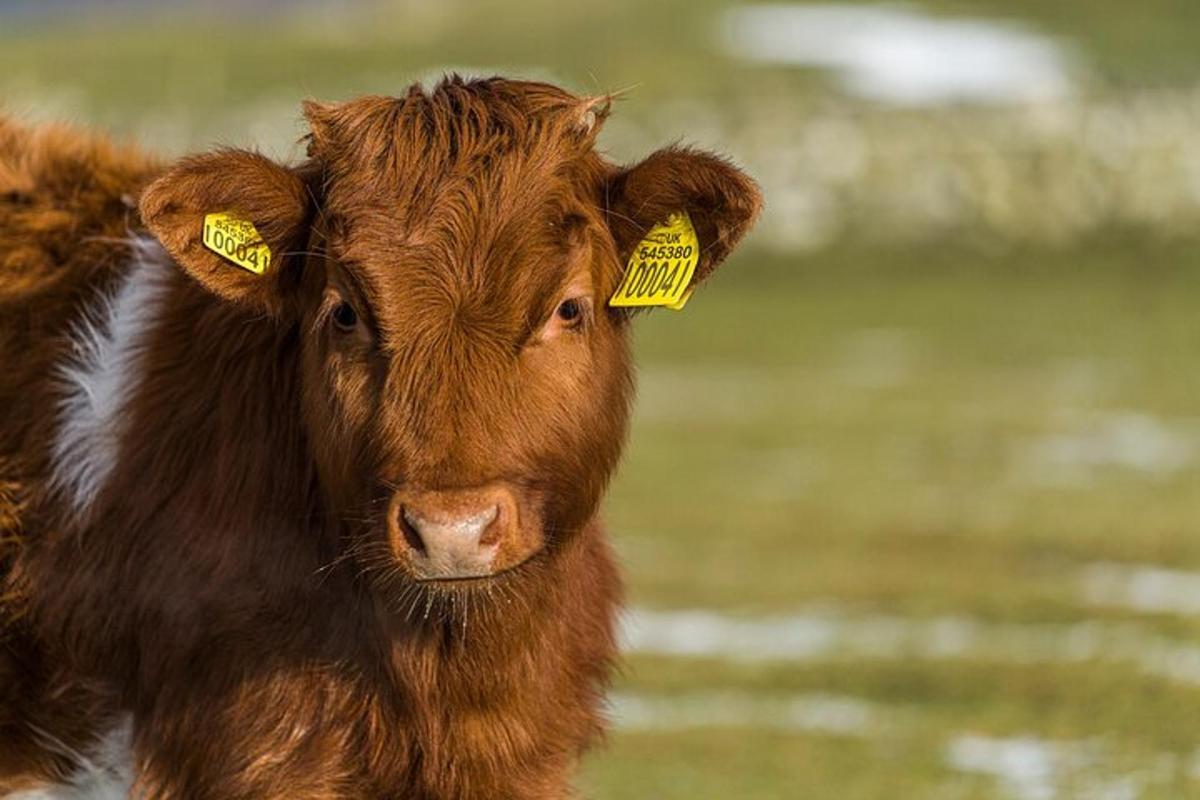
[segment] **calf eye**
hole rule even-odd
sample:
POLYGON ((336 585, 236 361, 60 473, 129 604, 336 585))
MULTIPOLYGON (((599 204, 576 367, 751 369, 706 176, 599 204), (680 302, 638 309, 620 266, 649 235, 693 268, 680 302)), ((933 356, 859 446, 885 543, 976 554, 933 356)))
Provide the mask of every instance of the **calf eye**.
MULTIPOLYGON (((543 325, 540 335, 540 341, 548 341, 564 333, 579 333, 592 321, 592 298, 587 295, 575 295, 559 302, 552 314, 543 325)), ((570 291, 582 291, 581 287, 571 286, 570 291)))
POLYGON ((577 299, 569 299, 564 301, 558 306, 557 313, 558 318, 567 323, 575 323, 582 317, 582 309, 580 303, 577 299))
POLYGON ((354 308, 347 302, 343 301, 338 304, 333 310, 331 314, 331 318, 335 327, 340 331, 345 332, 351 332, 355 330, 358 322, 358 315, 354 308))

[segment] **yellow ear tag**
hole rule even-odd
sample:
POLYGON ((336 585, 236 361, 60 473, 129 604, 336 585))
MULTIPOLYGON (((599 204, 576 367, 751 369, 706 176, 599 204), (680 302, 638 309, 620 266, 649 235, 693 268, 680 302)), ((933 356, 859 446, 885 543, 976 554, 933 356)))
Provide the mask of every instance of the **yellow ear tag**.
POLYGON ((681 310, 691 295, 690 284, 699 259, 699 242, 687 212, 680 211, 671 215, 666 222, 652 228, 634 250, 627 264, 623 281, 609 301, 609 305, 615 307, 633 307, 664 306, 673 310, 681 310))
POLYGON ((206 248, 235 264, 257 274, 263 274, 269 266, 271 258, 270 250, 264 242, 252 222, 235 216, 227 212, 207 214, 204 219, 203 232, 203 243, 206 248))

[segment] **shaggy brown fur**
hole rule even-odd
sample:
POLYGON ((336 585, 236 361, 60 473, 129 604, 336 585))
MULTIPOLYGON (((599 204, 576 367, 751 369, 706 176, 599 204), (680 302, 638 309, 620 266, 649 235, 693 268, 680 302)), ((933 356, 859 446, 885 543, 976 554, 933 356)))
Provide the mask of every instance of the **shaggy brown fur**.
POLYGON ((606 307, 631 250, 649 228, 681 208, 691 213, 704 250, 696 281, 705 279, 747 230, 760 204, 753 182, 715 156, 671 147, 630 168, 616 168, 592 149, 608 103, 541 84, 450 79, 431 91, 304 107, 311 126, 308 160, 293 169, 236 149, 187 158, 164 172, 135 154, 61 130, 28 131, 0 122, 0 484, 0 567, 7 576, 7 634, 0 655, 0 791, 61 777, 73 764, 39 734, 81 750, 117 712, 132 713, 138 795, 153 798, 557 798, 567 796, 576 760, 602 729, 601 700, 612 660, 619 583, 596 511, 625 437, 632 381, 627 339, 631 316, 606 307), (52 368, 64 358, 81 304, 118 283, 129 261, 125 230, 149 231, 179 264, 141 357, 136 391, 123 412, 116 468, 86 513, 75 516, 49 488, 57 399, 52 368), (518 505, 520 550, 490 578, 451 582, 415 581, 394 497, 503 485, 518 505), (254 221, 276 258, 264 277, 225 263, 199 244, 203 214, 230 209, 254 221), (585 312, 575 321, 555 316, 560 302, 578 299, 585 312), (347 302, 357 314, 349 327, 333 311, 347 302))

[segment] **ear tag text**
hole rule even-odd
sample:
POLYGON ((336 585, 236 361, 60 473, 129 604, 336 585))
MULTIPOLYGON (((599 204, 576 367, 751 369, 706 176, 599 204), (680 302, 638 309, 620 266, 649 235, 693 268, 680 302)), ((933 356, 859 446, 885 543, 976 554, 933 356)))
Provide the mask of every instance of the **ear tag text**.
POLYGON ((264 273, 270 265, 271 255, 269 248, 262 239, 253 223, 227 212, 209 213, 204 217, 203 234, 203 244, 208 249, 234 264, 260 275, 264 273))
POLYGON ((652 228, 634 250, 629 259, 622 282, 609 301, 611 307, 635 307, 664 306, 673 310, 681 310, 691 295, 690 284, 699 260, 699 241, 687 212, 681 211, 671 215, 666 222, 652 228))

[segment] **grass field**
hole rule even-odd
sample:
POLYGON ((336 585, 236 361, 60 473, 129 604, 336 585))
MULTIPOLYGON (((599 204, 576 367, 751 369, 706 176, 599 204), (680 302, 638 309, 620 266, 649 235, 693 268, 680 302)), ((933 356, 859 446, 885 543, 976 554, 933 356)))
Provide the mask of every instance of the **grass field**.
MULTIPOLYGON (((751 242, 681 314, 658 312, 641 319, 637 340, 642 387, 630 449, 606 513, 629 578, 628 660, 613 694, 615 729, 606 748, 589 759, 581 784, 587 798, 739 799, 1200 798, 1200 323, 1200 248, 1145 233, 1113 234, 1060 248, 984 247, 963 240, 919 247, 840 244, 804 255, 785 255, 751 242)), ((618 0, 585 10, 541 0, 490 5, 399 3, 373 15, 307 12, 286 20, 204 19, 185 29, 171 19, 0 22, 0 88, 9 106, 36 118, 62 116, 103 124, 168 150, 250 140, 287 153, 300 97, 396 91, 409 79, 445 67, 511 69, 602 89, 637 85, 615 117, 656 122, 665 97, 716 108, 746 90, 775 102, 806 96, 815 76, 723 62, 707 46, 717 2, 642 4, 618 0)), ((1200 72, 1195 2, 936 0, 933 12, 1012 14, 1073 40, 1112 85, 1189 85, 1200 72)), ((635 140, 613 137, 622 158, 635 140)))
POLYGON ((641 635, 620 689, 637 697, 715 708, 655 727, 645 719, 621 733, 588 773, 599 797, 622 797, 636 785, 652 797, 1200 797, 1195 711, 1200 700, 1200 574, 1159 574, 1148 565, 1199 569, 1200 379, 1192 366, 1200 341, 1191 306, 1200 284, 1195 253, 1128 244, 1082 252, 997 259, 939 254, 924 266, 881 252, 827 254, 784 266, 743 257, 683 315, 648 318, 639 335, 643 389, 632 450, 609 507, 638 607, 719 613, 729 643, 693 619, 698 652, 681 656, 641 635), (974 769, 953 760, 955 746, 978 744, 974 769), (1023 777, 998 780, 989 769, 1023 777))

